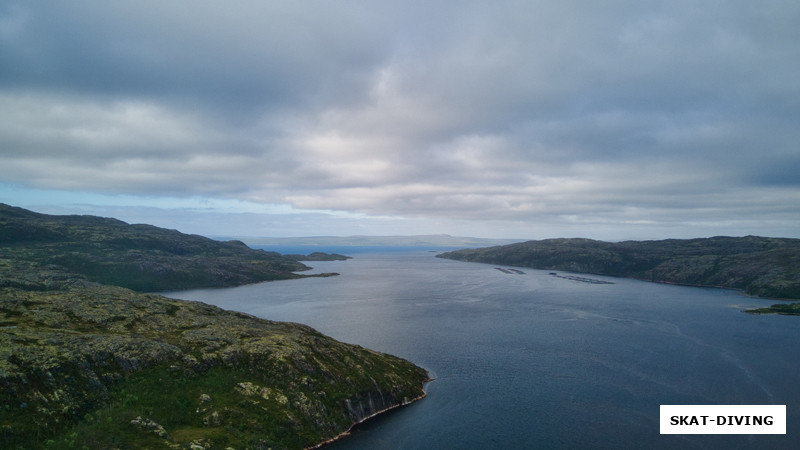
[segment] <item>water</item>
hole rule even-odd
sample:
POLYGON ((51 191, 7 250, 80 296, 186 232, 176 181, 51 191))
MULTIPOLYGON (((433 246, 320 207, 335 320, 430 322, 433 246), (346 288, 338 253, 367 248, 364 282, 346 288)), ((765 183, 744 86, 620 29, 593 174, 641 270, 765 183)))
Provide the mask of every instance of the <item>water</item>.
POLYGON ((797 381, 800 353, 796 344, 800 323, 799 317, 748 315, 740 310, 771 303, 746 297, 733 291, 664 285, 596 276, 615 284, 590 284, 551 276, 548 271, 524 269, 525 274, 506 274, 489 265, 436 259, 431 251, 406 249, 392 252, 355 252, 352 261, 313 262, 314 272, 340 272, 339 277, 282 281, 225 289, 172 292, 171 297, 198 300, 270 319, 305 323, 337 339, 404 357, 429 370, 437 379, 427 385, 428 398, 359 426, 352 436, 331 446, 336 449, 565 448, 799 448, 795 430, 800 429, 800 385, 797 381), (658 434, 660 404, 787 404, 787 435, 710 435, 678 436, 658 434))

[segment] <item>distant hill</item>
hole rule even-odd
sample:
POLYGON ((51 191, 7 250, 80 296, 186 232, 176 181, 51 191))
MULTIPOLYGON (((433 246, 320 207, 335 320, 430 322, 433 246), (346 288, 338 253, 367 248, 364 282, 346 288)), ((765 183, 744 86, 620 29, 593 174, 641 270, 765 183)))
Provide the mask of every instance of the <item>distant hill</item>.
POLYGON ((313 252, 307 255, 297 254, 288 254, 284 255, 285 257, 299 261, 306 261, 310 262, 315 261, 344 261, 352 258, 352 257, 343 255, 336 253, 331 254, 322 252, 313 252))
POLYGON ((129 225, 118 220, 87 216, 50 216, 0 204, 0 448, 307 448, 337 438, 362 419, 423 397, 428 372, 405 360, 334 340, 302 324, 274 322, 200 303, 176 300, 126 289, 153 290, 232 285, 267 280, 299 277, 291 272, 307 267, 276 253, 252 250, 240 242, 221 242, 146 225, 129 225))
POLYGON ((353 236, 318 236, 281 238, 265 237, 255 237, 239 238, 251 245, 266 245, 287 246, 292 245, 315 246, 418 246, 443 247, 463 247, 467 246, 480 247, 502 245, 522 241, 518 239, 495 239, 451 236, 447 235, 422 235, 400 236, 377 236, 355 235, 353 236))
POLYGON ((272 280, 299 278, 297 272, 310 269, 295 259, 285 257, 277 253, 251 249, 240 241, 221 242, 197 235, 190 235, 149 225, 131 225, 112 218, 72 215, 62 216, 41 214, 0 203, 0 259, 12 253, 14 258, 40 264, 53 264, 101 283, 125 287, 139 291, 158 291, 208 287, 232 286, 272 280))
POLYGON ((800 239, 774 238, 747 236, 743 237, 717 237, 679 240, 675 239, 652 241, 627 241, 614 243, 585 239, 553 239, 523 242, 509 245, 477 249, 459 250, 436 255, 441 258, 551 270, 558 270, 633 278, 656 282, 739 289, 750 295, 768 298, 800 299, 800 239))

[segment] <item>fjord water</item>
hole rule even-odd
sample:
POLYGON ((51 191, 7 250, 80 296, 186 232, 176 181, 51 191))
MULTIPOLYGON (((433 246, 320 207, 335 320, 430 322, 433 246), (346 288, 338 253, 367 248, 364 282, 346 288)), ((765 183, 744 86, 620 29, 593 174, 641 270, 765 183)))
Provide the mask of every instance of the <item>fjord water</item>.
POLYGON ((264 283, 236 288, 171 292, 170 297, 197 300, 273 320, 301 322, 340 340, 400 356, 428 369, 436 379, 427 385, 428 398, 360 425, 353 435, 330 446, 343 449, 548 448, 797 448, 800 438, 794 432, 800 428, 800 350, 797 345, 800 317, 748 315, 741 310, 774 302, 744 297, 735 291, 675 286, 596 276, 614 284, 592 284, 550 276, 549 271, 523 269, 523 274, 506 274, 490 265, 437 259, 434 252, 418 249, 359 252, 349 261, 312 262, 313 272, 339 272, 341 276, 264 283), (787 404, 787 435, 659 435, 659 408, 661 404, 787 404))

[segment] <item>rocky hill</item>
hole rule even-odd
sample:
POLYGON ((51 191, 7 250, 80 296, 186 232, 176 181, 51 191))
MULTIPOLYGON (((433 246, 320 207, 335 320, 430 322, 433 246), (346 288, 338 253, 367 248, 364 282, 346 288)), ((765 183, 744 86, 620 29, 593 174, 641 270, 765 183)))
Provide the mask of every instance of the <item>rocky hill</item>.
POLYGON ((549 270, 560 270, 632 278, 657 282, 739 289, 750 295, 768 298, 800 299, 800 239, 772 238, 748 236, 744 237, 717 237, 682 240, 673 239, 654 241, 627 241, 614 243, 585 239, 553 239, 525 242, 502 246, 461 250, 439 254, 438 257, 458 260, 526 267, 549 270))
POLYGON ((7 256, 40 264, 53 264, 101 283, 121 286, 140 291, 160 291, 207 287, 220 287, 283 279, 300 278, 295 272, 307 270, 307 266, 277 253, 251 249, 239 241, 220 242, 197 235, 190 235, 149 225, 131 225, 115 219, 92 216, 64 216, 44 215, 0 203, 0 258, 7 256))
POLYGON ((284 261, 279 255, 253 251, 237 243, 221 243, 147 226, 131 226, 112 219, 46 216, 3 206, 0 224, 0 448, 304 448, 337 437, 354 423, 386 409, 402 405, 424 396, 423 385, 428 377, 426 371, 402 359, 336 341, 303 325, 270 321, 196 302, 180 301, 99 282, 148 280, 136 286, 164 289, 184 287, 193 283, 228 285, 239 279, 246 282, 265 276, 285 279, 297 263, 284 261), (158 280, 156 266, 168 272, 167 281, 158 280), (225 264, 214 262, 215 253, 225 264), (173 260, 176 270, 166 268, 173 260))

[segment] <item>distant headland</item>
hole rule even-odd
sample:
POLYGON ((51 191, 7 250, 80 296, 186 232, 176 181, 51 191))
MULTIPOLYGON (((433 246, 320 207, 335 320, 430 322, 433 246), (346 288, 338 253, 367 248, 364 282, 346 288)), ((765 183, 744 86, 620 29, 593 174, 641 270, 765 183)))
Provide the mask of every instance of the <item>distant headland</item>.
MULTIPOLYGON (((610 242, 576 238, 530 241, 501 246, 459 250, 440 254, 436 257, 456 260, 553 270, 632 278, 654 282, 736 289, 757 297, 794 300, 800 298, 800 239, 760 237, 755 236, 735 237, 711 237, 711 238, 610 242)), ((785 307, 776 311, 757 311, 788 313, 796 309, 785 307)))

